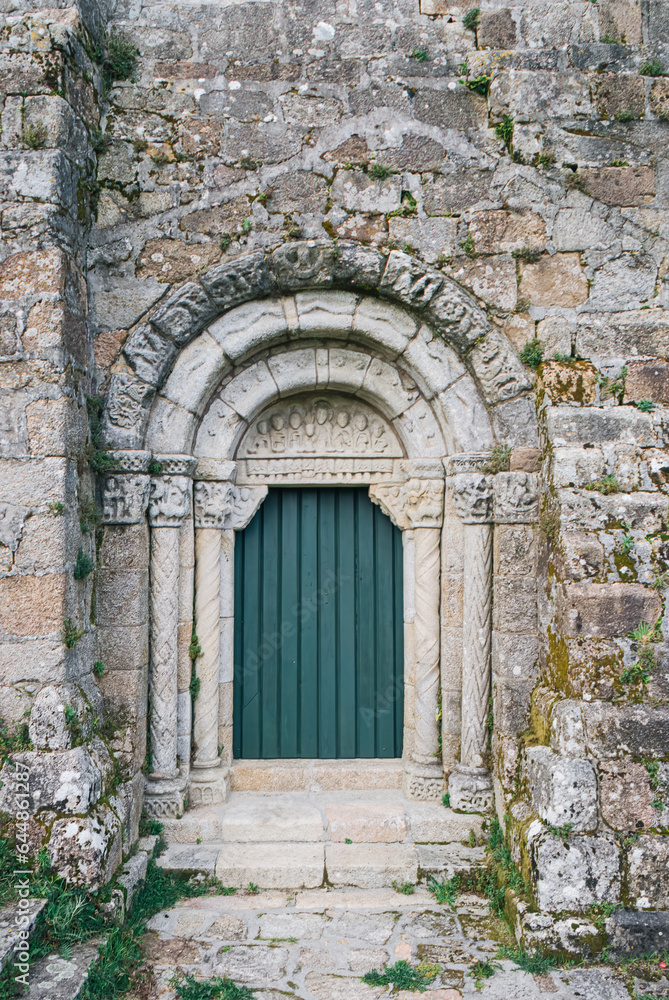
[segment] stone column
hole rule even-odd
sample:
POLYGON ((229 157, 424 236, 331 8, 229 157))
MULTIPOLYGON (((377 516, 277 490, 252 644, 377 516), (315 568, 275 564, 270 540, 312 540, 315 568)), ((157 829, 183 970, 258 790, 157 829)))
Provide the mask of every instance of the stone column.
MULTIPOLYGON (((455 509, 464 524, 464 571, 461 748, 460 761, 449 777, 449 790, 451 806, 465 812, 481 812, 489 810, 494 802, 491 776, 485 765, 488 737, 486 725, 490 692, 490 662, 492 594, 492 496, 489 479, 479 471, 457 473, 449 478, 448 483, 455 509)), ((472 466, 481 465, 481 461, 472 456, 472 466)))
MULTIPOLYGON (((440 549, 444 486, 443 480, 413 477, 400 486, 374 485, 370 487, 370 498, 381 507, 401 530, 412 530, 413 538, 414 657, 413 668, 414 694, 414 721, 413 744, 405 764, 404 791, 409 797, 419 799, 439 799, 443 791, 443 770, 439 759, 438 698, 440 678, 439 664, 440 658, 440 549)), ((435 470, 429 462, 427 471, 434 474, 435 470)))
POLYGON ((181 814, 186 781, 179 771, 177 759, 179 577, 180 565, 179 550, 180 528, 190 513, 191 482, 188 477, 196 461, 188 456, 156 456, 162 467, 162 475, 152 476, 149 503, 149 523, 151 530, 150 582, 150 642, 149 725, 152 765, 146 788, 145 805, 148 814, 155 817, 175 817, 181 814))
POLYGON ((233 487, 230 482, 204 481, 195 483, 194 498, 195 545, 195 627, 202 652, 195 664, 195 673, 200 685, 193 706, 193 755, 190 779, 190 797, 193 805, 221 803, 227 799, 229 784, 227 769, 222 768, 218 750, 219 740, 219 670, 221 579, 221 546, 223 525, 232 505, 233 487))

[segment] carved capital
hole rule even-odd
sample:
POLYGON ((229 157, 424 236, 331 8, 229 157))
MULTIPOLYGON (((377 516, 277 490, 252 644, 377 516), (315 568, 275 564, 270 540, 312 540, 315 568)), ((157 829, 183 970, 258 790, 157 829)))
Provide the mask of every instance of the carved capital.
POLYGON ((372 502, 381 508, 381 509, 400 530, 406 530, 410 528, 406 505, 405 484, 374 484, 369 487, 369 496, 372 502))
POLYGON ((132 524, 144 522, 148 501, 150 480, 148 476, 142 475, 114 475, 105 476, 102 500, 103 515, 102 519, 104 524, 132 524))
POLYGON ((194 519, 196 528, 223 528, 232 510, 234 489, 232 483, 225 481, 199 481, 194 484, 194 519))
POLYGON ((443 518, 444 482, 440 479, 410 479, 405 486, 408 518, 412 527, 420 528, 441 527, 443 518))
POLYGON ((107 452, 108 457, 114 462, 114 471, 126 473, 147 473, 149 470, 149 465, 151 461, 151 452, 140 450, 127 450, 111 450, 107 452))
POLYGON ((232 529, 236 531, 241 531, 248 525, 266 497, 268 490, 267 486, 240 486, 234 488, 232 498, 232 507, 223 526, 227 529, 232 529))
POLYGON ((149 522, 152 528, 167 527, 180 527, 190 511, 190 480, 184 476, 176 475, 165 475, 158 477, 152 477, 151 481, 149 501, 149 522))
POLYGON ((492 520, 492 491, 488 479, 480 473, 460 473, 449 478, 448 483, 456 512, 463 521, 471 524, 488 522, 492 520))
POLYGON ((403 484, 374 484, 369 487, 369 496, 373 503, 377 504, 396 526, 403 530, 411 528, 432 528, 441 526, 443 517, 444 481, 439 479, 423 479, 413 478, 403 484))
POLYGON ((151 775, 145 781, 144 808, 148 816, 155 819, 178 818, 184 813, 184 801, 187 782, 181 774, 173 778, 168 778, 151 775))
POLYGON ((536 474, 524 472, 506 472, 497 474, 493 481, 494 511, 494 519, 496 523, 526 523, 536 521, 538 517, 538 509, 539 503, 537 478, 536 474))

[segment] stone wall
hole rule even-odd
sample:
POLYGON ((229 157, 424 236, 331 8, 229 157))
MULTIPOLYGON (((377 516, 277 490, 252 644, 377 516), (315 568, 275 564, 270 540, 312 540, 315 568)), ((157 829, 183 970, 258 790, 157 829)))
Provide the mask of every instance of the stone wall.
MULTIPOLYGON (((84 397, 106 397, 111 376, 132 373, 122 350, 130 335, 184 284, 221 261, 305 239, 346 240, 407 253, 421 266, 432 265, 472 294, 515 349, 544 359, 536 374, 540 442, 529 407, 494 411, 496 444, 514 443, 510 469, 541 468, 540 526, 498 525, 495 533, 493 630, 494 761, 498 807, 542 911, 584 911, 599 901, 666 910, 668 838, 669 720, 664 614, 667 581, 668 375, 669 174, 666 160, 669 80, 651 74, 669 66, 669 4, 655 0, 482 3, 478 27, 463 26, 469 2, 333 0, 207 4, 119 0, 112 11, 99 4, 43 11, 13 4, 0 43, 3 187, 0 338, 2 346, 1 597, 2 714, 18 722, 40 688, 51 685, 84 716, 105 710, 120 724, 111 740, 128 781, 143 763, 146 712, 148 547, 144 527, 95 533, 96 403, 84 397), (131 78, 102 86, 96 34, 109 14, 107 30, 133 41, 140 53, 131 78), (70 650, 60 640, 65 618, 84 633, 70 650), (78 552, 96 559, 96 572, 75 580, 78 552), (578 893, 568 891, 565 870, 582 872, 578 893), (108 668, 97 679, 91 669, 98 659, 108 668), (649 682, 634 667, 642 655, 649 682), (630 635, 644 621, 652 633, 630 635)), ((451 754, 458 720, 449 716, 447 741, 451 754)))

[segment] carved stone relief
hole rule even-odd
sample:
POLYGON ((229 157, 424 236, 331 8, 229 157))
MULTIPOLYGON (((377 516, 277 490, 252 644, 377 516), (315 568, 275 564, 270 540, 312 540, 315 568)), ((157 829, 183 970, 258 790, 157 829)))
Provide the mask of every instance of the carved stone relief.
POLYGON ((448 486, 451 491, 454 506, 457 513, 465 523, 480 523, 489 522, 492 518, 492 491, 488 479, 480 473, 474 472, 470 473, 460 473, 449 478, 448 486))
POLYGON ((179 527, 189 513, 190 507, 190 480, 183 476, 162 476, 151 478, 149 505, 149 522, 152 527, 179 527))
POLYGON ((199 481, 194 484, 194 518, 196 528, 222 528, 232 508, 234 488, 232 483, 216 481, 199 481))
POLYGON ((131 524, 144 522, 149 494, 150 478, 145 475, 110 475, 105 478, 102 498, 103 518, 103 524, 131 524))
POLYGON ((341 396, 311 394, 305 396, 279 402, 267 410, 254 422, 243 440, 238 452, 239 457, 257 457, 261 458, 310 456, 327 457, 331 456, 402 457, 402 449, 394 432, 384 419, 363 403, 341 396))
POLYGON ((496 523, 525 523, 536 521, 538 517, 538 487, 536 474, 524 472, 497 473, 493 481, 494 507, 494 519, 496 523))
POLYGON ((132 427, 140 423, 142 410, 147 396, 153 392, 150 386, 127 373, 120 373, 113 376, 110 383, 106 406, 107 419, 116 426, 124 429, 132 427))

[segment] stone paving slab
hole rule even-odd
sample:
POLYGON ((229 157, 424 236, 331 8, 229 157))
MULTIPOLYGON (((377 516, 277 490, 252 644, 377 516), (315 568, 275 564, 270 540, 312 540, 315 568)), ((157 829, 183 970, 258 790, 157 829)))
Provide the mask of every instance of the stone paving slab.
POLYGON ((89 969, 98 956, 98 944, 90 943, 75 945, 68 959, 56 954, 44 957, 35 963, 30 970, 30 986, 24 1000, 75 1000, 80 994, 88 976, 89 969))
POLYGON ((323 844, 294 843, 240 844, 230 843, 219 848, 215 869, 216 876, 227 886, 244 887, 251 882, 262 888, 312 888, 322 885, 324 877, 324 848, 323 844))
POLYGON ((491 917, 484 900, 469 895, 454 909, 439 905, 425 894, 407 897, 381 889, 319 890, 291 894, 267 893, 252 897, 257 905, 249 908, 246 896, 206 897, 183 902, 151 919, 147 950, 154 977, 149 1000, 171 1000, 175 995, 168 982, 177 967, 204 978, 223 974, 252 989, 258 1000, 388 1000, 414 1000, 422 994, 406 991, 393 994, 384 987, 370 988, 359 979, 366 972, 404 958, 414 964, 422 960, 440 963, 441 971, 424 995, 427 1000, 458 1000, 480 996, 489 1000, 543 1000, 549 994, 560 1000, 631 1000, 623 983, 608 967, 554 970, 544 977, 531 977, 504 959, 493 977, 477 985, 470 971, 474 962, 495 954, 501 941, 509 942, 508 931, 491 917), (462 932, 462 917, 472 921, 477 918, 498 937, 475 940, 462 932), (266 904, 283 899, 285 905, 268 910, 266 904))
POLYGON ((331 841, 341 843, 349 839, 356 843, 394 843, 406 841, 408 828, 402 801, 388 803, 372 802, 334 803, 326 805, 325 812, 327 824, 327 833, 331 841))
POLYGON ((177 845, 170 845, 164 853, 157 858, 157 865, 171 872, 188 875, 202 873, 214 875, 217 860, 221 850, 221 845, 177 845))
POLYGON ((422 876, 426 878, 433 876, 438 879, 449 878, 456 872, 466 870, 476 864, 483 864, 485 860, 485 849, 481 847, 471 847, 460 844, 452 843, 448 844, 416 844, 418 867, 422 876))
POLYGON ((403 806, 409 829, 409 835, 415 843, 441 843, 466 842, 472 831, 478 840, 482 834, 483 816, 474 814, 460 814, 443 807, 440 803, 407 801, 403 806))

